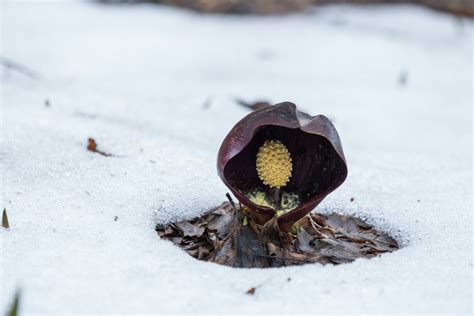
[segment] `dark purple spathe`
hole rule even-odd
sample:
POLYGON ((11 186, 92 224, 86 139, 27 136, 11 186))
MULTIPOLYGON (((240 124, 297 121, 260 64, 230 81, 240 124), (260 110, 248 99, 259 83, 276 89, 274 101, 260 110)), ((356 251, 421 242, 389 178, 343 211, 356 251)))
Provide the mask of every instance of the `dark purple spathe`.
POLYGON ((255 204, 248 199, 244 193, 253 189, 266 190, 258 177, 255 164, 257 151, 265 140, 273 139, 281 141, 288 149, 291 155, 293 164, 292 176, 284 191, 298 193, 303 201, 293 210, 280 216, 278 222, 281 230, 286 231, 290 229, 293 224, 311 211, 331 192, 343 183, 347 175, 347 167, 340 139, 335 128, 329 119, 322 115, 312 116, 298 111, 293 103, 284 102, 252 112, 242 119, 233 127, 224 140, 218 153, 217 166, 219 176, 241 203, 251 209, 252 215, 258 222, 263 223, 273 217, 276 211, 271 208, 255 204))

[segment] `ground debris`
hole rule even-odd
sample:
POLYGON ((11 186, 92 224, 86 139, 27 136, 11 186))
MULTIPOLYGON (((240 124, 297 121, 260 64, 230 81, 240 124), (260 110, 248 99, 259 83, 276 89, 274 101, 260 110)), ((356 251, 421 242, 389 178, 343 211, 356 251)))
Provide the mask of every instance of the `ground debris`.
MULTIPOLYGON (((314 6, 321 6, 325 5, 347 3, 355 5, 378 4, 393 4, 394 2, 409 3, 424 6, 435 10, 442 11, 458 16, 474 17, 474 7, 471 0, 198 0, 147 0, 150 2, 175 6, 189 9, 204 13, 233 14, 242 15, 246 14, 259 15, 281 15, 310 9, 314 6)), ((103 3, 122 3, 135 2, 135 3, 146 2, 144 0, 96 0, 103 3)))
POLYGON ((88 142, 87 149, 88 151, 96 153, 106 157, 110 157, 114 155, 107 153, 97 149, 97 144, 94 138, 88 138, 88 142))
POLYGON ((358 258, 370 258, 386 252, 392 252, 399 248, 397 242, 387 234, 379 231, 361 219, 335 213, 329 214, 310 214, 298 222, 297 228, 286 234, 280 231, 276 220, 271 220, 264 225, 258 225, 248 218, 244 219, 246 213, 226 202, 201 217, 188 221, 156 226, 156 230, 161 238, 169 240, 197 259, 235 267, 247 268, 256 267, 264 268, 306 264, 310 263, 333 264, 349 263, 358 258))
MULTIPOLYGON (((152 2, 186 8, 196 11, 206 13, 236 14, 240 15, 247 14, 261 15, 282 14, 300 11, 310 8, 312 5, 314 0, 198 0, 152 0, 149 2, 152 2)), ((143 2, 143 0, 97 0, 104 3, 137 2, 143 2)))
POLYGON ((235 101, 238 104, 248 109, 252 110, 252 111, 261 109, 273 105, 269 102, 264 100, 261 100, 250 102, 245 101, 237 98, 235 101))
POLYGON ((2 216, 2 228, 8 229, 9 228, 10 228, 9 222, 6 210, 6 208, 4 208, 2 216))
POLYGON ((254 287, 252 287, 246 291, 246 294, 250 295, 254 295, 256 291, 256 288, 254 287))

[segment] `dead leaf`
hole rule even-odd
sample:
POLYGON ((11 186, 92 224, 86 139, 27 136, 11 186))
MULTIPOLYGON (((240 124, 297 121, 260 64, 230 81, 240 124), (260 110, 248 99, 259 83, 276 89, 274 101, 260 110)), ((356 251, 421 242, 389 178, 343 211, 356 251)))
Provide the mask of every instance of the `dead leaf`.
POLYGON ((386 234, 378 231, 371 225, 359 218, 338 214, 311 214, 299 221, 295 227, 294 236, 280 231, 276 218, 269 221, 263 226, 256 223, 249 217, 244 225, 243 213, 227 201, 201 217, 192 220, 157 226, 156 230, 161 238, 168 239, 195 258, 228 266, 248 268, 255 267, 264 268, 306 264, 310 263, 331 264, 349 263, 358 258, 370 258, 385 252, 391 252, 398 249, 398 244, 393 238, 386 234))
POLYGON ((96 153, 106 157, 110 157, 113 155, 109 153, 106 153, 97 149, 97 144, 94 138, 88 138, 88 142, 87 149, 88 151, 96 153))
POLYGON ((257 234, 253 231, 251 227, 247 225, 242 227, 241 220, 235 221, 240 224, 240 227, 236 227, 234 235, 234 244, 236 252, 236 255, 234 267, 258 267, 263 268, 269 265, 265 257, 266 253, 264 247, 263 247, 257 234))
POLYGON ((297 235, 298 243, 298 248, 303 252, 309 252, 313 251, 314 247, 312 243, 315 238, 314 236, 309 234, 304 228, 300 228, 298 231, 297 235))
POLYGON ((234 215, 231 213, 227 212, 226 213, 224 209, 222 209, 215 211, 214 214, 218 215, 207 224, 208 229, 216 231, 219 238, 223 238, 228 234, 231 227, 234 219, 234 215), (223 212, 223 214, 218 214, 220 213, 219 211, 223 212))
POLYGON ((197 226, 188 222, 184 221, 185 222, 180 222, 175 224, 175 226, 179 229, 182 234, 182 236, 196 237, 201 236, 204 232, 204 228, 200 227, 197 226))
POLYGON ((252 287, 246 291, 246 294, 250 295, 254 295, 256 291, 257 288, 253 287, 252 287))

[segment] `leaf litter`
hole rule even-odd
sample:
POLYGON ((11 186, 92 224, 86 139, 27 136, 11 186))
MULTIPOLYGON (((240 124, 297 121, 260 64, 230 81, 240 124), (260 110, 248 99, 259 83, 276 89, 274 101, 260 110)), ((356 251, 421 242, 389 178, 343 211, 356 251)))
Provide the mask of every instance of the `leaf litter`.
POLYGON ((359 258, 370 258, 399 249, 398 243, 386 233, 377 230, 373 226, 358 218, 335 213, 329 214, 319 214, 311 213, 298 222, 289 233, 284 233, 279 229, 276 217, 263 225, 259 225, 247 217, 245 211, 226 201, 201 217, 186 221, 157 226, 156 230, 161 238, 169 240, 197 259, 234 267, 245 268, 265 268, 306 264, 310 263, 331 264, 349 263, 359 258))
POLYGON ((106 157, 110 157, 113 156, 112 154, 102 151, 97 148, 97 143, 94 138, 88 138, 88 141, 87 150, 91 152, 99 154, 106 157))

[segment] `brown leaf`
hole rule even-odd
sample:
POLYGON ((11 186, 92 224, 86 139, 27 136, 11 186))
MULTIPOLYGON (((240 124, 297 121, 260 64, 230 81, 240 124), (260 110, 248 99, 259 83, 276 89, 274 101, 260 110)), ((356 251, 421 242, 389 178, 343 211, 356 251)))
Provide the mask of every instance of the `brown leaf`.
POLYGON ((177 227, 180 232, 182 236, 187 236, 192 237, 201 236, 204 232, 204 228, 200 227, 197 226, 185 221, 177 223, 174 225, 177 227))
POLYGON ((167 226, 162 229, 164 230, 160 230, 159 233, 160 237, 176 236, 177 232, 172 226, 167 226))
POLYGON ((235 250, 232 244, 232 238, 229 238, 219 243, 218 247, 216 247, 215 251, 211 254, 208 260, 216 263, 233 267, 235 263, 235 250))
MULTIPOLYGON (((225 212, 225 210, 221 210, 219 211, 224 211, 224 214, 220 215, 217 216, 210 221, 209 222, 207 226, 208 228, 217 232, 218 237, 222 239, 226 236, 228 235, 234 219, 234 217, 233 213, 229 212, 225 212)), ((213 213, 216 214, 217 211, 213 213)))
POLYGON ((210 253, 209 250, 202 246, 200 247, 199 248, 198 255, 198 259, 201 260, 203 260, 208 257, 210 253))
POLYGON ((245 268, 258 267, 262 268, 264 267, 268 267, 268 263, 265 257, 266 253, 264 248, 262 245, 258 235, 247 225, 245 226, 240 226, 235 230, 234 241, 236 252, 235 264, 234 267, 241 267, 245 268))
POLYGON ((94 138, 88 138, 88 142, 87 149, 88 151, 96 153, 106 157, 111 157, 112 155, 113 154, 106 153, 97 149, 97 144, 94 138))
POLYGON ((304 228, 300 228, 297 234, 298 244, 298 248, 303 252, 311 252, 315 249, 312 243, 315 238, 314 236, 309 234, 304 228))
POLYGON ((252 287, 246 291, 246 294, 250 295, 254 295, 256 291, 257 288, 256 287, 252 287))

